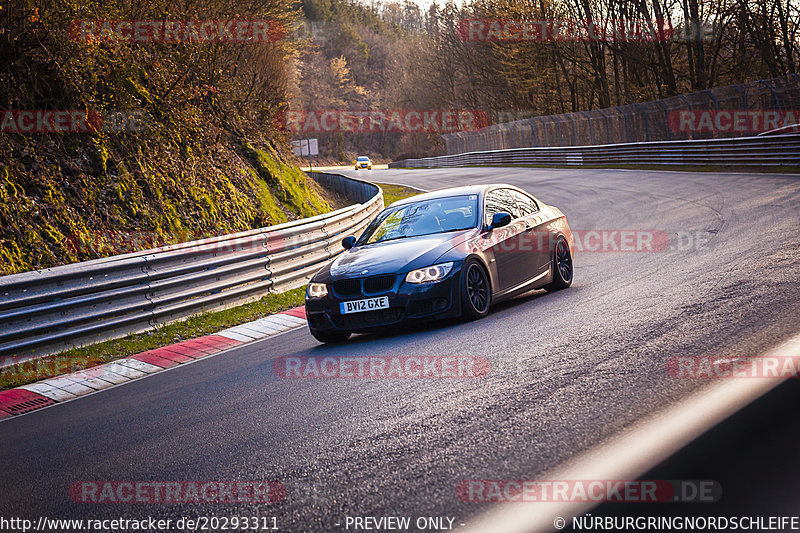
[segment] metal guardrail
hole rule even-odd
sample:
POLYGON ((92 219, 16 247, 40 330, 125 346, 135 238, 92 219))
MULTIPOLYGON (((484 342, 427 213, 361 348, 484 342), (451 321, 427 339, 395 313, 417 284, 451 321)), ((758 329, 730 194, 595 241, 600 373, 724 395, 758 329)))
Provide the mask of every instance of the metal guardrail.
POLYGON ((791 166, 800 165, 800 134, 787 134, 783 135, 715 139, 641 142, 590 146, 523 148, 474 152, 417 159, 407 159, 390 163, 388 168, 445 168, 475 165, 502 166, 555 165, 559 166, 626 165, 653 165, 662 166, 691 165, 760 167, 767 166, 791 166))
POLYGON ((337 175, 313 172, 312 178, 357 203, 330 213, 273 226, 53 268, 0 277, 0 367, 70 348, 143 331, 207 310, 217 310, 255 299, 271 292, 288 290, 304 284, 327 261, 343 251, 340 242, 346 236, 359 234, 383 205, 383 193, 377 185, 337 175))

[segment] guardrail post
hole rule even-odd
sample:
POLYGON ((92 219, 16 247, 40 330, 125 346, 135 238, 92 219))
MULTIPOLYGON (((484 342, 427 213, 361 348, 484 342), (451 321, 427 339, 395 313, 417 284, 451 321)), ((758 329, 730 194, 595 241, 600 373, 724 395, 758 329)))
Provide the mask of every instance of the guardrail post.
POLYGON ((561 125, 561 121, 555 118, 554 117, 554 121, 557 127, 558 137, 558 145, 561 146, 563 141, 563 137, 561 125))
POLYGON ((618 106, 617 111, 621 113, 623 116, 625 131, 626 142, 630 143, 631 142, 630 137, 628 119, 628 115, 619 107, 618 106))
POLYGON ((542 146, 538 138, 538 134, 536 132, 536 124, 534 119, 527 119, 529 120, 530 130, 533 136, 534 141, 533 142, 533 146, 542 146))
POLYGON ((645 142, 649 141, 648 120, 648 113, 639 103, 635 103, 634 106, 639 109, 643 117, 644 124, 645 128, 645 142))
POLYGON ((782 106, 777 94, 772 85, 766 80, 761 79, 757 83, 763 84, 769 89, 773 96, 773 98, 777 107, 778 111, 782 111, 782 106))
POLYGON ((543 119, 542 121, 545 138, 545 142, 544 146, 550 146, 549 139, 547 124, 543 119))
POLYGON ((665 105, 659 100, 655 100, 654 103, 663 110, 664 114, 664 120, 666 132, 667 139, 668 141, 672 140, 671 138, 671 134, 669 120, 669 113, 665 105))
POLYGON ((608 116, 603 111, 603 109, 599 109, 597 110, 605 119, 607 131, 607 144, 611 144, 611 135, 610 120, 608 116))
MULTIPOLYGON (((678 95, 678 97, 682 99, 686 104, 688 107, 690 112, 693 112, 693 108, 691 104, 688 100, 684 95, 678 95)), ((691 139, 695 140, 695 135, 694 131, 691 131, 691 139)))
MULTIPOLYGON (((718 114, 719 110, 719 104, 718 100, 712 91, 707 89, 701 92, 706 93, 710 96, 714 104, 714 107, 715 115, 718 114)), ((713 138, 719 138, 719 132, 714 132, 713 138)))
POLYGON ((592 119, 590 115, 585 111, 580 112, 587 118, 588 125, 589 129, 590 145, 593 145, 594 143, 592 124, 592 119))
POLYGON ((577 144, 578 140, 578 137, 576 123, 572 113, 567 115, 569 117, 572 124, 573 134, 573 144, 577 144))
POLYGON ((719 104, 718 100, 714 94, 713 91, 706 89, 708 90, 701 91, 708 94, 712 100, 714 104, 714 107, 715 113, 719 111, 719 104))
POLYGON ((740 94, 742 98, 742 108, 744 111, 748 111, 748 107, 747 96, 746 92, 742 89, 740 85, 731 85, 732 89, 740 94))

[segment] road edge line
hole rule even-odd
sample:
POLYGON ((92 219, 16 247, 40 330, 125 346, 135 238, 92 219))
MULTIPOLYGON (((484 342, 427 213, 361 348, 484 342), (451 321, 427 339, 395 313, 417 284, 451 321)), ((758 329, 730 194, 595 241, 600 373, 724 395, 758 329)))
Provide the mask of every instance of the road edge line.
POLYGON ((284 334, 306 326, 304 305, 273 314, 208 335, 157 348, 75 372, 56 376, 0 392, 0 423, 21 417, 31 413, 86 397, 154 375, 226 353, 232 350, 284 334), (247 335, 259 335, 243 342, 233 337, 241 337, 234 331, 249 324, 258 329, 268 325, 273 330, 260 333, 253 329, 247 335), (211 340, 215 337, 222 337, 228 341, 211 340))

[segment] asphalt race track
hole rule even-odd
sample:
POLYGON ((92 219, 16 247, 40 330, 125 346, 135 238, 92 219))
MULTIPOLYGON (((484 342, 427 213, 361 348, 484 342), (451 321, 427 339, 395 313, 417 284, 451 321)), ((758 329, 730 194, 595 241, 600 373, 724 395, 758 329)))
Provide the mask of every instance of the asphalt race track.
POLYGON ((485 319, 476 322, 427 325, 389 336, 355 336, 345 345, 322 347, 304 328, 119 387, 0 423, 0 515, 30 518, 173 518, 202 515, 275 516, 280 531, 343 531, 346 516, 450 516, 456 528, 491 505, 459 501, 455 489, 459 481, 470 479, 533 479, 709 382, 670 378, 665 367, 670 356, 757 355, 800 331, 800 176, 649 171, 469 168, 465 169, 345 171, 347 175, 434 189, 471 183, 504 182, 522 187, 543 201, 563 209, 573 230, 664 232, 671 242, 661 251, 578 251, 573 287, 560 293, 532 292, 500 305, 485 319), (69 485, 80 480, 152 481, 193 480, 274 480, 286 485, 287 499, 277 504, 147 505, 73 503, 68 494, 69 485), (273 359, 290 356, 445 355, 483 356, 491 362, 491 373, 479 379, 281 379, 272 374, 273 359))

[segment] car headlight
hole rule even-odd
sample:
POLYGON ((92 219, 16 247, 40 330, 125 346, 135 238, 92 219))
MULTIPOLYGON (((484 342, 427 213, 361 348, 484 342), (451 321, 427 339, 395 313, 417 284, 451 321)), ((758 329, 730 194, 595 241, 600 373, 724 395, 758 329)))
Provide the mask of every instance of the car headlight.
POLYGON ((326 285, 323 283, 318 283, 310 282, 307 287, 307 297, 313 299, 317 298, 321 298, 327 295, 328 291, 326 285))
POLYGON ((453 262, 448 262, 411 271, 406 276, 405 281, 411 283, 424 283, 438 281, 444 278, 451 270, 453 266, 453 262))

